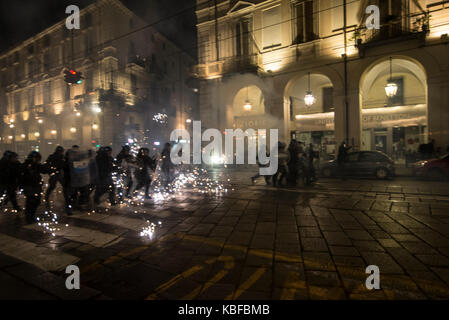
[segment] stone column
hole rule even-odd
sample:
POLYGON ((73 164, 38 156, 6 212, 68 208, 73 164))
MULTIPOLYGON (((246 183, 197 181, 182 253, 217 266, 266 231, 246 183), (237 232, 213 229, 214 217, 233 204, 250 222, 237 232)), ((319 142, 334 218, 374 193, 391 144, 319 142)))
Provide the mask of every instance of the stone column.
POLYGON ((440 147, 444 153, 449 145, 449 81, 448 79, 449 75, 447 75, 430 78, 428 80, 428 118, 429 140, 435 139, 435 148, 440 147))

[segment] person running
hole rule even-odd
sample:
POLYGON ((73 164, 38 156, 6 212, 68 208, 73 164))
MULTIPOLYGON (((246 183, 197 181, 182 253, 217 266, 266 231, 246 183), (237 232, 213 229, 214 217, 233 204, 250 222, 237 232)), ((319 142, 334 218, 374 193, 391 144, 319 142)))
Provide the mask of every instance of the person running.
POLYGON ((3 157, 0 161, 0 191, 2 198, 3 196, 2 206, 7 204, 10 200, 12 204, 15 211, 20 212, 21 210, 18 204, 17 199, 17 191, 19 184, 20 164, 17 153, 10 151, 5 151, 3 157))
POLYGON ((40 205, 41 199, 42 187, 43 183, 41 174, 49 173, 48 172, 43 164, 40 163, 42 158, 40 153, 36 151, 32 151, 28 156, 21 168, 20 179, 20 184, 23 188, 24 194, 26 198, 26 206, 25 210, 26 220, 29 225, 35 221, 35 214, 39 205, 40 205))
POLYGON ((152 180, 151 179, 151 171, 154 171, 156 168, 156 164, 155 160, 149 157, 149 148, 141 148, 138 153, 137 158, 137 167, 135 173, 137 184, 136 189, 133 191, 136 192, 145 187, 145 199, 151 199, 149 192, 152 180))
MULTIPOLYGON (((258 172, 255 176, 251 177, 252 184, 255 184, 255 181, 259 178, 263 176, 260 174, 260 168, 268 167, 270 165, 268 164, 264 164, 266 165, 261 164, 259 160, 258 154, 257 153, 256 158, 257 164, 259 168, 258 172)), ((266 175, 262 177, 264 177, 267 186, 271 184, 270 181, 271 176, 267 175, 266 175)), ((267 157, 271 156, 270 155, 269 151, 267 154, 267 157)))
POLYGON ((100 199, 103 194, 108 193, 109 200, 111 205, 112 206, 116 205, 115 196, 115 185, 113 180, 114 164, 114 160, 112 156, 112 149, 109 147, 103 147, 98 153, 96 160, 98 171, 97 183, 94 198, 94 205, 100 205, 100 199))
POLYGON ((60 146, 55 148, 55 152, 48 157, 45 164, 48 168, 49 174, 49 181, 45 196, 45 201, 48 206, 49 204, 49 198, 51 194, 56 187, 58 182, 63 186, 64 184, 63 180, 64 176, 64 168, 65 164, 64 153, 64 148, 60 146))

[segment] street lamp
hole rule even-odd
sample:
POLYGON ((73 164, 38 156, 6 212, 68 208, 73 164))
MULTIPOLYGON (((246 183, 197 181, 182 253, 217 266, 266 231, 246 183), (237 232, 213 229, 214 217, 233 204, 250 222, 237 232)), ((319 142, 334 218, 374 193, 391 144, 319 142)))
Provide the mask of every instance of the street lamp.
POLYGON ((397 94, 398 88, 397 84, 392 81, 392 57, 390 57, 390 77, 388 82, 386 86, 385 87, 385 91, 388 98, 392 98, 393 97, 397 94))
POLYGON ((76 133, 77 131, 78 130, 74 127, 70 128, 70 130, 71 133, 76 133))
POLYGON ((92 129, 95 130, 97 130, 99 126, 97 126, 99 125, 95 123, 92 125, 92 129))
POLYGON ((95 113, 101 113, 101 109, 98 105, 94 105, 93 107, 92 105, 92 111, 95 113))
POLYGON ((312 91, 310 89, 310 71, 308 74, 308 89, 304 98, 304 103, 305 101, 306 106, 310 107, 311 106, 315 103, 316 100, 312 93, 312 91))

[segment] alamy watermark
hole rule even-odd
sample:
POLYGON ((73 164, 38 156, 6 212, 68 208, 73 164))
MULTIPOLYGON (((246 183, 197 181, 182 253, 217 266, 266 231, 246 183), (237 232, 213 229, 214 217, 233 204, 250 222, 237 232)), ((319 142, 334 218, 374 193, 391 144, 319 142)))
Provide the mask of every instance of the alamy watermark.
MULTIPOLYGON (((267 149, 267 129, 261 129, 256 130, 252 129, 248 129, 244 132, 240 129, 225 129, 225 155, 222 163, 229 165, 234 164, 234 154, 236 160, 235 164, 245 164, 245 138, 247 138, 248 144, 247 164, 255 164, 259 163, 261 166, 259 170, 261 175, 272 175, 276 173, 278 168, 278 129, 270 129, 270 150, 267 149), (234 139, 236 142, 234 150, 234 139)), ((184 129, 177 129, 173 131, 170 136, 170 141, 179 141, 180 139, 186 142, 180 145, 181 150, 173 148, 170 155, 172 163, 176 165, 182 164, 191 164, 191 154, 193 154, 193 164, 213 164, 213 157, 217 154, 221 157, 223 154, 223 136, 221 131, 217 129, 207 129, 202 134, 201 125, 201 121, 193 121, 193 152, 191 152, 191 137, 189 132, 184 129), (203 148, 202 147, 202 142, 211 142, 203 148)))
POLYGON ((78 266, 74 265, 69 265, 68 267, 67 265, 65 272, 66 274, 70 274, 67 278, 65 282, 65 285, 68 290, 79 290, 80 288, 80 271, 78 266))
POLYGON ((370 275, 368 276, 366 280, 365 285, 368 290, 371 290, 376 289, 376 290, 380 289, 380 270, 378 266, 374 265, 370 265, 366 268, 365 272, 370 275))

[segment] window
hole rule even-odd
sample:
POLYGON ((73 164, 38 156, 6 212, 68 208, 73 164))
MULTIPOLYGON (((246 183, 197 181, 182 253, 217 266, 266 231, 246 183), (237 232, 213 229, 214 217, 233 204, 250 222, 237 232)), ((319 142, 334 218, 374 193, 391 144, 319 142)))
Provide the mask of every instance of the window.
POLYGON ((263 25, 262 33, 263 41, 263 49, 266 49, 279 46, 281 45, 281 35, 282 37, 281 28, 281 6, 277 6, 264 11, 263 11, 262 15, 263 25))
POLYGON ((44 84, 43 92, 44 104, 50 104, 51 102, 51 82, 49 81, 44 84))
POLYGON ((27 50, 29 54, 33 54, 34 52, 34 45, 32 44, 30 44, 27 49, 27 50))
POLYGON ((35 74, 37 73, 35 69, 34 68, 33 61, 28 61, 27 71, 27 75, 29 79, 30 78, 35 74))
POLYGON ((35 88, 33 87, 28 90, 28 107, 31 108, 34 106, 35 102, 35 88))
POLYGON ((246 56, 252 53, 252 48, 250 44, 251 43, 250 39, 251 35, 250 34, 252 27, 252 23, 250 19, 244 19, 237 23, 235 31, 236 35, 235 40, 236 38, 236 55, 239 56, 246 56))
POLYGON ((15 112, 18 112, 22 111, 21 108, 21 99, 20 92, 16 92, 14 95, 14 106, 15 112))
POLYGON ((50 56, 49 52, 46 52, 44 55, 44 71, 49 71, 50 69, 50 56))
POLYGON ((133 29, 134 27, 134 20, 132 19, 129 20, 129 25, 130 29, 133 29))
POLYGON ((294 23, 293 34, 293 43, 298 44, 308 42, 313 40, 317 38, 314 32, 314 18, 313 1, 305 0, 294 4, 293 13, 294 17, 293 18, 294 23))

